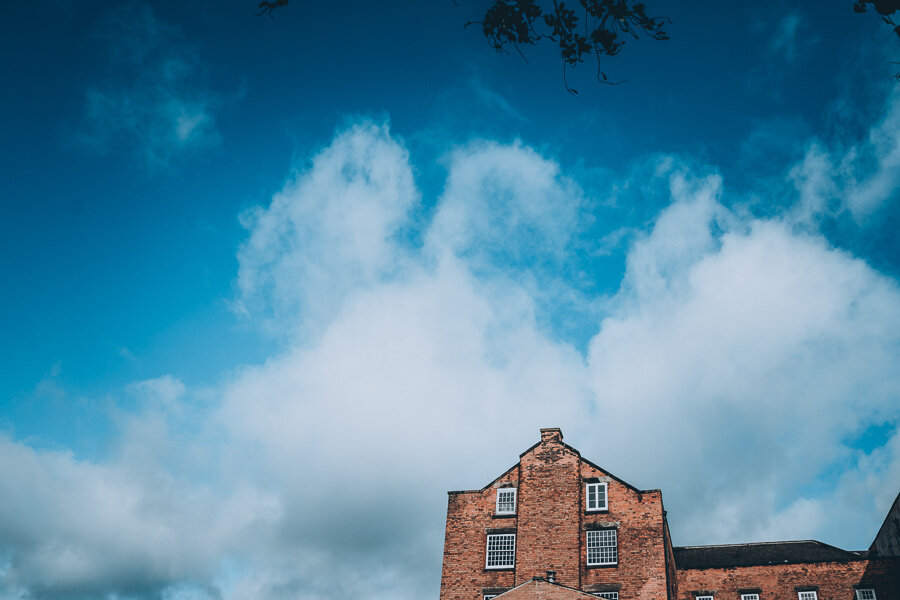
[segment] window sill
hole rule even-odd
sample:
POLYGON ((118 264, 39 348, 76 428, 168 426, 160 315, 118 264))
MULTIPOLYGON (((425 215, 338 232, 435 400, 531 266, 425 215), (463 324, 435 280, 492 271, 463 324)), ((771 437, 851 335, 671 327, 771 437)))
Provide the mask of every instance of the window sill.
POLYGON ((505 513, 499 514, 496 513, 492 515, 492 518, 498 519, 509 518, 516 518, 518 514, 514 513, 510 513, 506 514, 505 513))
POLYGON ((483 572, 493 572, 514 571, 515 569, 514 565, 513 567, 486 567, 483 572))
POLYGON ((618 563, 614 563, 610 564, 590 565, 586 565, 586 568, 591 569, 617 568, 619 566, 618 563))

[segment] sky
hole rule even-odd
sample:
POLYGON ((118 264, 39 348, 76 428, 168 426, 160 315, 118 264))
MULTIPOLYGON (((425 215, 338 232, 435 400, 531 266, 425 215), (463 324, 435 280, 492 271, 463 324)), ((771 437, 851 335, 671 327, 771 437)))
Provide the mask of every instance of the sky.
POLYGON ((661 488, 675 545, 816 539, 848 549, 867 549, 900 487, 900 85, 894 79, 900 41, 874 14, 854 14, 851 3, 647 1, 649 13, 671 17, 670 41, 632 40, 602 67, 617 86, 597 84, 592 63, 565 73, 549 45, 523 49, 524 56, 494 53, 474 26, 487 1, 291 3, 270 17, 256 16, 254 2, 50 2, 9 4, 0 29, 0 599, 264 600, 434 597, 438 594, 447 490, 480 488, 514 463, 545 427, 556 427, 586 457, 639 488, 661 488))

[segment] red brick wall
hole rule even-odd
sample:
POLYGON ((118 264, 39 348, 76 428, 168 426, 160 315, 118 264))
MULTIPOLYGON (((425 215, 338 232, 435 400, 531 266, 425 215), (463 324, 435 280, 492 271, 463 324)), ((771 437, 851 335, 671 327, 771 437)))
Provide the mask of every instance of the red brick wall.
POLYGON ((664 519, 666 572, 666 576, 668 593, 667 597, 672 600, 678 599, 678 580, 673 548, 671 541, 671 536, 667 521, 664 519))
MULTIPOLYGON (((620 586, 620 600, 663 600, 667 599, 664 528, 660 490, 637 491, 612 479, 608 485, 609 509, 607 513, 589 513, 584 516, 585 527, 595 523, 618 523, 618 567, 586 567, 586 557, 582 559, 582 589, 592 591, 601 589, 600 584, 620 586)), ((583 471, 585 477, 604 476, 600 471, 585 463, 583 471)))
POLYGON ((580 489, 580 457, 562 444, 561 435, 544 435, 540 444, 520 457, 518 540, 516 575, 517 584, 545 574, 547 570, 556 570, 556 580, 564 586, 579 587, 581 555, 580 515, 582 508, 580 489))
POLYGON ((488 529, 516 527, 517 517, 495 517, 496 488, 511 483, 518 485, 518 466, 515 466, 482 491, 449 492, 440 596, 441 600, 481 600, 483 588, 508 589, 514 587, 515 572, 486 570, 486 537, 488 529))
POLYGON ((519 464, 482 490, 449 493, 448 509, 440 600, 480 600, 484 591, 511 588, 553 569, 560 584, 588 591, 618 590, 620 600, 667 600, 664 524, 661 495, 658 490, 639 491, 616 479, 580 457, 577 451, 564 444, 559 430, 542 430, 542 441, 521 455, 519 464), (618 527, 618 566, 588 568, 586 564, 586 526, 601 524, 618 527), (517 537, 516 568, 512 571, 485 570, 486 538, 490 529, 516 527, 517 537), (598 478, 607 481, 609 511, 600 513, 585 513, 585 478, 598 478), (516 518, 498 518, 495 514, 496 489, 505 484, 515 485, 518 490, 516 518))
POLYGON ((855 600, 854 585, 863 584, 874 587, 878 600, 891 600, 900 599, 900 558, 825 563, 777 565, 723 569, 700 569, 678 570, 679 600, 693 600, 697 591, 715 592, 715 600, 739 600, 739 589, 761 588, 760 600, 788 600, 798 598, 797 586, 818 586, 817 594, 819 600, 855 600))

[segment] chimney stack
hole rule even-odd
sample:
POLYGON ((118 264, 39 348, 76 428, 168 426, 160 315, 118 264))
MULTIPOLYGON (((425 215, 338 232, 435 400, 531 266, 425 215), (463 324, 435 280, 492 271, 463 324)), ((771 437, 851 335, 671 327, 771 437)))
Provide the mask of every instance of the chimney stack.
POLYGON ((560 428, 540 428, 541 438, 541 443, 555 442, 562 443, 563 435, 560 428))

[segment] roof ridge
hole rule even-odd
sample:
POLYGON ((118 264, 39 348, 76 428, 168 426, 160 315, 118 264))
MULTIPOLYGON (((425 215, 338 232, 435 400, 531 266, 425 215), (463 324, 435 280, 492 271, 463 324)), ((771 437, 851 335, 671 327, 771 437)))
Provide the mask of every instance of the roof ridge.
POLYGON ((593 594, 577 588, 562 584, 556 581, 551 581, 545 577, 539 576, 535 576, 530 579, 505 591, 498 595, 499 598, 506 594, 530 584, 536 585, 541 583, 560 587, 583 595, 590 596, 593 594))
POLYGON ((813 543, 827 545, 842 550, 842 549, 830 545, 818 540, 808 539, 806 540, 785 540, 777 541, 755 542, 734 543, 726 544, 693 545, 685 546, 676 546, 672 548, 679 549, 713 548, 748 546, 754 546, 780 544, 813 543))

